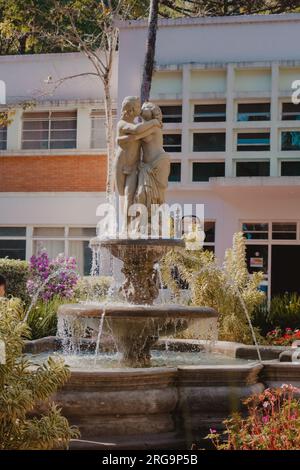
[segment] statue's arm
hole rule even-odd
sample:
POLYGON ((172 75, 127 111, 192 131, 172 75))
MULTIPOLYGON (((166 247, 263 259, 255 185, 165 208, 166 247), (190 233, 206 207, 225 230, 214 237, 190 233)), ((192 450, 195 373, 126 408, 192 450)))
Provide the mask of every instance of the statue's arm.
POLYGON ((160 127, 160 122, 156 119, 151 119, 153 120, 142 122, 143 123, 134 124, 128 123, 122 126, 122 131, 126 134, 140 135, 144 132, 154 128, 155 127, 160 127))
POLYGON ((153 134, 155 131, 154 127, 153 127, 149 129, 144 131, 144 132, 137 134, 138 135, 130 134, 124 135, 117 138, 117 142, 120 146, 123 143, 135 141, 140 140, 153 134))

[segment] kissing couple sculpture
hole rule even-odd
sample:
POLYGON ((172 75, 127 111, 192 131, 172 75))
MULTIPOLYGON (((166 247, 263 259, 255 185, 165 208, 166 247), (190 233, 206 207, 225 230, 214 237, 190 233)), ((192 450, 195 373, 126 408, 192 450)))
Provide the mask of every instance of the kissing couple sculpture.
POLYGON ((130 214, 130 209, 133 204, 138 204, 146 207, 148 216, 147 225, 150 219, 152 205, 160 205, 165 203, 165 192, 167 188, 170 169, 170 158, 163 148, 162 119, 162 112, 158 106, 150 102, 145 102, 142 107, 138 97, 130 96, 123 100, 120 120, 117 126, 117 150, 115 168, 115 177, 117 189, 123 200, 123 226, 122 233, 127 234, 129 230, 138 233, 149 233, 144 222, 134 223, 135 219, 133 214, 130 214), (137 117, 141 117, 141 122, 136 123, 137 117))

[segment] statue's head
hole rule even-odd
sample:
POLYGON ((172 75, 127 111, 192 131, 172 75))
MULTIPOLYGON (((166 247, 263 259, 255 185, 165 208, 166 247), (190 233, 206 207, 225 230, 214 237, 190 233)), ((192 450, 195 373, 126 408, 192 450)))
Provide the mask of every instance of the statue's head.
POLYGON ((121 115, 122 119, 131 118, 135 118, 140 115, 141 111, 141 107, 140 98, 136 96, 127 96, 129 97, 125 97, 122 103, 121 115))
POLYGON ((148 121, 152 119, 157 119, 161 124, 162 122, 162 114, 161 110, 159 106, 151 102, 145 102, 142 106, 141 114, 142 118, 146 121, 148 121))

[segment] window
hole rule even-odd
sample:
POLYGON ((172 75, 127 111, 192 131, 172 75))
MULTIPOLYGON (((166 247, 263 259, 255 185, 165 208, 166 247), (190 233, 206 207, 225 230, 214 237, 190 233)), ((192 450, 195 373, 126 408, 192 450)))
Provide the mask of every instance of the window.
POLYGON ((281 150, 284 151, 295 151, 300 150, 300 131, 285 131, 281 133, 281 150))
POLYGON ((65 252, 65 240, 64 242, 65 235, 65 231, 64 227, 35 227, 33 230, 33 251, 36 256, 43 250, 47 251, 50 258, 55 258, 60 254, 65 252))
POLYGON ((226 104, 205 104, 201 105, 194 105, 194 122, 217 122, 226 121, 226 104))
POLYGON ((38 254, 42 249, 46 250, 50 258, 54 258, 61 253, 68 253, 68 256, 72 256, 76 259, 79 270, 82 275, 89 275, 92 267, 92 252, 89 246, 90 239, 96 236, 96 229, 93 227, 71 227, 67 228, 63 227, 35 227, 33 231, 33 248, 34 254, 38 254))
POLYGON ((172 152, 170 153, 177 152, 181 152, 181 134, 164 134, 163 137, 163 142, 164 150, 167 152, 172 152))
POLYGON ((182 122, 182 106, 174 105, 163 106, 165 105, 161 106, 160 107, 163 117, 163 122, 166 123, 178 123, 182 122))
POLYGON ((291 103, 283 103, 282 106, 282 120, 300 120, 300 106, 298 103, 298 105, 291 103))
POLYGON ((207 162, 209 163, 203 162, 194 162, 193 165, 193 175, 192 177, 194 182, 202 182, 209 181, 210 178, 215 177, 224 177, 225 175, 225 163, 221 162, 207 162))
POLYGON ((23 117, 22 148, 25 149, 67 149, 76 148, 77 130, 77 111, 51 111, 49 112, 24 112, 23 117))
POLYGON ((1 127, 0 128, 0 150, 6 150, 7 148, 7 127, 5 126, 1 127))
POLYGON ((92 266, 92 251, 89 247, 89 243, 90 239, 96 236, 96 231, 95 227, 70 227, 68 232, 69 244, 69 255, 75 257, 81 274, 86 275, 90 275, 91 270, 92 266))
POLYGON ((243 223, 242 228, 244 235, 247 240, 260 239, 268 239, 268 233, 269 227, 268 223, 243 223))
POLYGON ((270 150, 270 133, 260 132, 253 133, 238 133, 237 138, 237 151, 266 151, 270 150))
POLYGON ((216 133, 211 132, 207 133, 193 133, 193 152, 225 152, 225 147, 226 133, 216 133))
POLYGON ((16 259, 25 260, 26 256, 26 227, 0 227, 0 258, 3 258, 7 257, 11 259, 16 259))
POLYGON ((181 163, 179 162, 171 162, 170 169, 169 182, 180 182, 181 180, 181 163))
POLYGON ((269 176, 270 174, 270 165, 269 161, 262 161, 258 162, 237 162, 236 165, 236 176, 239 177, 250 177, 269 176))
POLYGON ((300 161, 290 162, 291 161, 281 162, 281 176, 300 176, 300 161))
POLYGON ((297 224, 295 223, 273 223, 272 226, 272 239, 275 240, 296 240, 297 236, 297 224))
MULTIPOLYGON (((106 149, 107 145, 106 138, 106 129, 105 124, 106 120, 105 115, 105 110, 95 109, 91 113, 91 148, 95 149, 106 149)), ((116 110, 113 110, 113 119, 115 125, 116 117, 116 110)))
POLYGON ((270 114, 270 103, 238 103, 238 110, 237 121, 266 121, 270 120, 271 115, 270 114))

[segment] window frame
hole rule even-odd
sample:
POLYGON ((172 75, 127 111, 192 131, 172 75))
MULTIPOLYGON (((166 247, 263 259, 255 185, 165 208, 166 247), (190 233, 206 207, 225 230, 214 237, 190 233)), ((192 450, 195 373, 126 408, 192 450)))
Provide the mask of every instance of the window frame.
POLYGON ((51 110, 37 110, 30 112, 24 111, 22 115, 21 144, 21 149, 27 151, 39 151, 72 150, 77 149, 78 127, 78 109, 51 110), (24 129, 24 124, 27 122, 47 122, 48 124, 47 128, 43 129, 24 129), (56 129, 52 127, 53 122, 63 122, 72 121, 75 123, 75 127, 67 129, 56 129), (35 132, 47 132, 47 139, 24 139, 24 133, 33 133, 35 132), (75 133, 75 138, 61 139, 57 138, 52 138, 52 132, 70 132, 75 133), (24 147, 24 143, 45 143, 48 145, 44 147, 30 147, 28 148, 24 147), (74 143, 74 146, 67 146, 52 147, 53 142, 70 142, 74 143), (64 117, 58 118, 57 116, 53 117, 55 113, 60 114, 73 113, 74 117, 64 117), (26 114, 33 114, 40 115, 48 113, 48 117, 26 117, 26 114))

